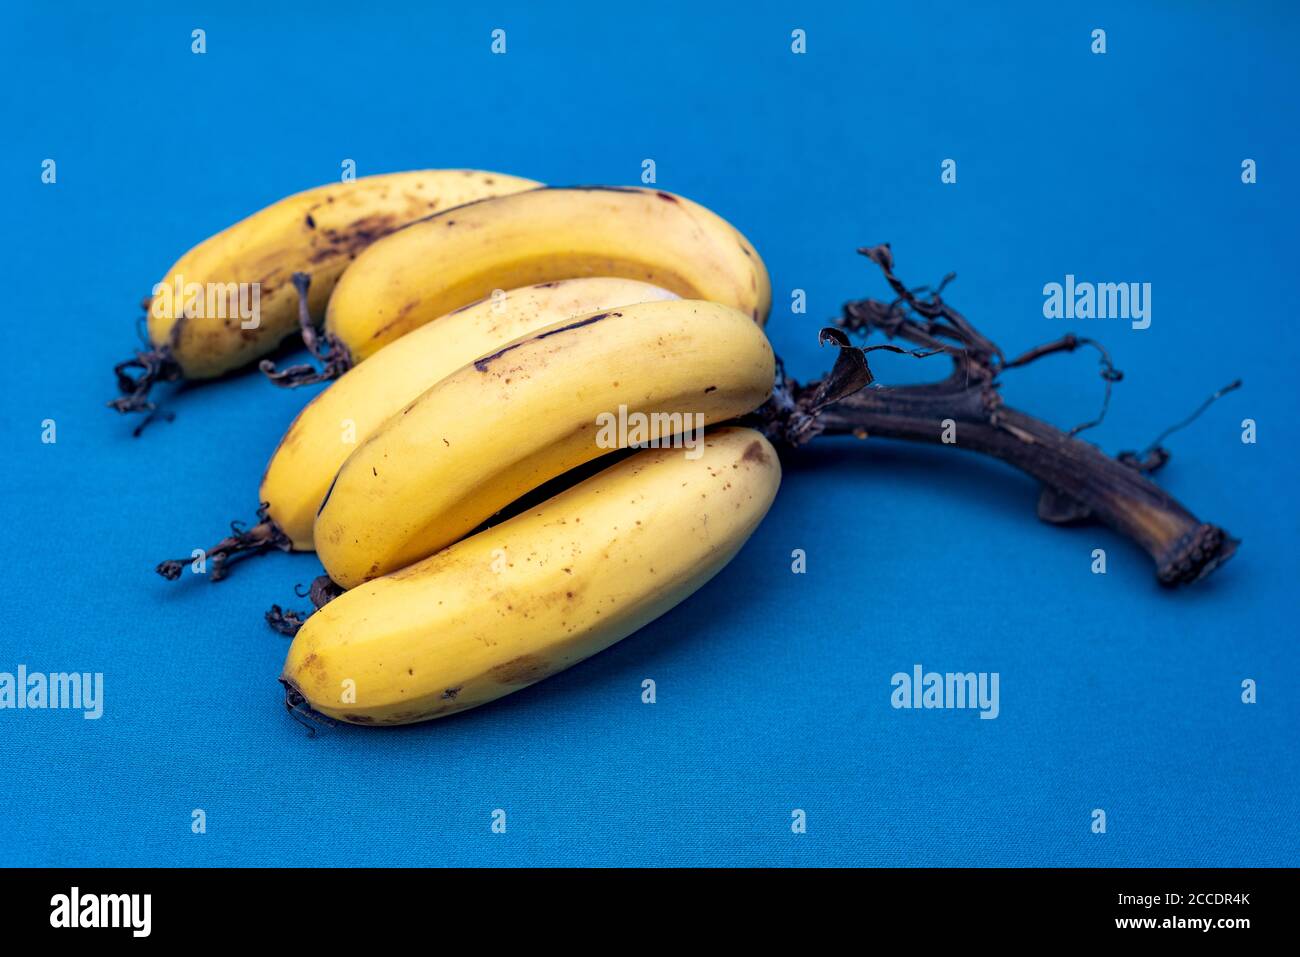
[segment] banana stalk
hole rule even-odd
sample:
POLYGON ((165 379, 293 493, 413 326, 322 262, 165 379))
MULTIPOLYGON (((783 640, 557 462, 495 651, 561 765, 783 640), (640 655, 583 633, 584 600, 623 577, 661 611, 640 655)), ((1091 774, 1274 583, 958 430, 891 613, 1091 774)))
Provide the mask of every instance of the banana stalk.
MULTIPOLYGON (((803 386, 781 373, 773 398, 756 416, 773 440, 788 447, 802 446, 818 435, 849 435, 923 442, 990 455, 1025 472, 1043 483, 1036 512, 1042 521, 1063 526, 1099 521, 1140 545, 1153 559, 1159 584, 1170 587, 1194 583, 1210 574, 1234 555, 1240 542, 1217 525, 1203 522, 1148 477, 1169 461, 1170 453, 1155 443, 1142 453, 1122 452, 1114 459, 1076 436, 1104 418, 1112 384, 1123 378, 1103 349, 1091 340, 1068 335, 1011 359, 941 298, 946 281, 927 295, 909 289, 893 274, 893 257, 888 244, 859 250, 882 269, 897 298, 890 302, 868 299, 847 303, 837 328, 824 329, 821 338, 841 349, 834 369, 826 377, 803 386), (1085 346, 1099 349, 1107 396, 1100 417, 1065 431, 1004 403, 999 392, 1001 374, 1055 354, 1072 352, 1085 346), (947 354, 954 365, 943 382, 867 389, 873 380, 865 353, 882 348, 923 356, 947 354), (911 351, 890 345, 853 347, 843 330, 861 334, 879 333, 920 347, 911 351), (957 440, 949 445, 942 439, 952 423, 957 440)), ((1240 386, 1239 381, 1216 393, 1211 400, 1240 386)))

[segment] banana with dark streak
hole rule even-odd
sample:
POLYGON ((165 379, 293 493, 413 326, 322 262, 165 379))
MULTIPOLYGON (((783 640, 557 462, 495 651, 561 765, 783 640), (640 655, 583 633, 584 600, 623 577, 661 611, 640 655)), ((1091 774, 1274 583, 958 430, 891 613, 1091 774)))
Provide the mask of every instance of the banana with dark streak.
POLYGON ((532 509, 400 571, 366 583, 334 599, 306 620, 291 645, 282 674, 291 707, 304 703, 329 717, 359 725, 409 724, 464 711, 519 690, 595 654, 662 615, 705 584, 731 560, 765 516, 780 483, 780 466, 774 449, 758 431, 725 427, 706 436, 702 456, 693 460, 674 447, 640 451, 532 509))

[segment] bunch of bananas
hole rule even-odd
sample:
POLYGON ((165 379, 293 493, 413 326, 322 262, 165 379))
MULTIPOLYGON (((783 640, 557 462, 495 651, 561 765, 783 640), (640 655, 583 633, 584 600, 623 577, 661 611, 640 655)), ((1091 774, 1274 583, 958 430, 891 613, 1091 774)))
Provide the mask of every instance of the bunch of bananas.
MULTIPOLYGON (((253 330, 175 307, 150 316, 151 349, 136 358, 147 374, 122 384, 136 397, 148 373, 207 378, 256 360, 300 327, 310 346, 319 340, 311 318, 322 316, 327 370, 306 380, 339 377, 300 411, 272 456, 259 489, 261 523, 213 549, 214 579, 230 556, 246 550, 314 550, 341 594, 308 617, 294 638, 281 676, 292 702, 339 720, 364 725, 413 723, 475 707, 542 679, 624 638, 698 589, 734 556, 767 512, 780 482, 778 455, 760 431, 728 423, 758 408, 772 392, 776 362, 762 329, 772 302, 767 271, 752 245, 728 222, 688 199, 653 189, 610 187, 551 188, 497 173, 426 171, 361 179, 292 196, 204 242, 172 268, 188 280, 263 283, 261 323, 253 330)), ((164 562, 158 571, 176 578, 183 563, 164 562)))

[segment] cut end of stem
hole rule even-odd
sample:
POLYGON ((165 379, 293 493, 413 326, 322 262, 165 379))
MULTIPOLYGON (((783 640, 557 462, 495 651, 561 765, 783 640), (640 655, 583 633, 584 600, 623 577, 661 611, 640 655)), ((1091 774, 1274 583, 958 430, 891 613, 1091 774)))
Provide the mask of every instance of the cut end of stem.
POLYGON ((1240 542, 1216 525, 1200 524, 1176 543, 1158 564, 1157 575, 1161 584, 1167 587, 1175 587, 1196 582, 1205 577, 1229 560, 1235 553, 1240 542))

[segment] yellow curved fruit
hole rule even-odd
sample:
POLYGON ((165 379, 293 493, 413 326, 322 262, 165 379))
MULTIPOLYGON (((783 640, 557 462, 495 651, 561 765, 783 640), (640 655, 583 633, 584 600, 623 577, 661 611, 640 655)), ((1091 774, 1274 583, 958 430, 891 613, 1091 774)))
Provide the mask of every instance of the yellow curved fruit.
POLYGON ((346 722, 367 725, 407 724, 466 710, 521 689, 601 651, 669 610, 704 584, 736 554, 767 512, 779 486, 780 466, 774 449, 758 431, 727 427, 707 435, 702 457, 689 460, 680 449, 643 450, 518 516, 463 541, 419 563, 344 593, 308 618, 290 646, 281 681, 319 712, 346 722))
POLYGON ((383 424, 348 457, 327 494, 314 524, 314 544, 326 572, 345 589, 404 567, 451 544, 523 494, 612 449, 665 440, 682 433, 695 443, 703 426, 745 414, 763 403, 774 385, 774 355, 761 329, 740 311, 717 303, 680 300, 632 305, 549 326, 470 363, 440 381, 383 424))
POLYGON ((481 301, 429 323, 380 350, 315 397, 293 421, 270 460, 260 488, 259 501, 265 503, 267 516, 299 551, 313 549, 313 522, 331 482, 349 454, 391 415, 450 373, 522 335, 565 319, 635 303, 675 299, 675 294, 635 280, 598 277, 554 282, 515 290, 481 301))
POLYGON ((763 325, 771 307, 771 291, 767 272, 755 249, 734 227, 704 207, 669 193, 649 189, 610 187, 541 188, 475 203, 432 217, 370 246, 342 277, 327 307, 325 333, 358 361, 407 332, 466 303, 491 295, 492 291, 559 279, 598 275, 639 279, 687 297, 729 304, 763 325))
POLYGON ((257 329, 243 330, 237 315, 222 319, 197 316, 174 296, 149 311, 148 334, 154 346, 168 345, 187 379, 216 376, 265 354, 298 328, 296 292, 290 280, 294 272, 305 271, 313 277, 308 301, 313 314, 322 312, 340 273, 370 243, 411 222, 466 203, 536 187, 535 181, 477 170, 424 170, 372 176, 318 187, 288 197, 231 226, 190 250, 171 268, 160 285, 173 290, 178 279, 185 283, 259 283, 260 319, 257 329))
MULTIPOLYGON (((122 365, 142 367, 153 378, 211 379, 266 354, 299 328, 293 273, 306 271, 312 278, 308 303, 319 316, 342 270, 370 243, 412 222, 462 204, 537 187, 536 182, 502 174, 472 170, 423 170, 373 176, 322 186, 289 196, 233 225, 192 248, 173 265, 147 302, 148 336, 154 351, 122 365)), ((123 412, 148 407, 146 402, 114 402, 123 412)))

